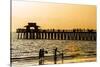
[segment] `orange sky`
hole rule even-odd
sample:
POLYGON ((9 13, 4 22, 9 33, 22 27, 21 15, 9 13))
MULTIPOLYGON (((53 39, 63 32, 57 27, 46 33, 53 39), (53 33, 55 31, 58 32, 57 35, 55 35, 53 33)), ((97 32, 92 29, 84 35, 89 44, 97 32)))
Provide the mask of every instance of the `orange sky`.
POLYGON ((55 3, 51 3, 35 2, 31 2, 17 1, 13 1, 12 4, 12 31, 15 31, 17 27, 18 28, 22 28, 25 25, 30 21, 38 23, 36 24, 41 26, 41 28, 45 29, 43 28, 48 29, 48 28, 51 29, 49 28, 61 29, 65 29, 80 28, 88 28, 92 29, 90 28, 96 29, 96 6, 94 5, 79 5, 65 4, 55 3))

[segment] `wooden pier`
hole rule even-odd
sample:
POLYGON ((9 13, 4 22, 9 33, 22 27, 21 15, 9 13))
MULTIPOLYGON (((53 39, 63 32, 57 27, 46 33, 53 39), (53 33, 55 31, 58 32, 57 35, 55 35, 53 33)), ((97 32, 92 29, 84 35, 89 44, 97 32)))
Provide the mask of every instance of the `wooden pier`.
POLYGON ((48 29, 42 30, 44 29, 39 29, 40 26, 37 26, 36 23, 27 23, 29 24, 25 26, 24 25, 25 29, 21 29, 21 28, 16 29, 16 32, 18 36, 17 38, 20 39, 41 39, 56 40, 91 40, 89 41, 93 40, 91 41, 96 41, 96 31, 91 29, 92 30, 88 29, 87 30, 77 29, 67 30, 53 29, 48 29))

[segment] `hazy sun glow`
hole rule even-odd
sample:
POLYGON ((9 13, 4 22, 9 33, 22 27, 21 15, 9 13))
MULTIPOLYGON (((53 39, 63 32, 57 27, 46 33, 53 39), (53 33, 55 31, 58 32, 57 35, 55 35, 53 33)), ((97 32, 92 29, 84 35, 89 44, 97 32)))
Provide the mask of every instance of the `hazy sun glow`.
POLYGON ((68 4, 52 3, 36 2, 31 2, 17 1, 13 1, 12 4, 12 31, 14 31, 17 29, 15 28, 20 28, 27 24, 28 22, 33 21, 31 22, 36 22, 37 24, 41 26, 41 28, 46 29, 50 28, 49 29, 53 28, 58 29, 65 29, 80 28, 85 28, 85 29, 87 28, 92 29, 90 28, 95 29, 96 29, 96 6, 94 5, 76 5, 68 4))

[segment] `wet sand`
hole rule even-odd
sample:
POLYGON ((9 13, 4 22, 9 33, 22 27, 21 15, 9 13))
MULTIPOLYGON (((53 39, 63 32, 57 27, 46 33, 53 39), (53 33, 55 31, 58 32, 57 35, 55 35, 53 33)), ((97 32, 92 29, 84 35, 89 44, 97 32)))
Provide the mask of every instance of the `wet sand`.
MULTIPOLYGON (((12 67, 27 67, 31 66, 38 65, 38 59, 37 58, 33 60, 33 59, 28 60, 30 59, 25 59, 21 60, 21 59, 18 61, 16 61, 12 62, 12 67)), ((74 63, 87 62, 95 62, 96 61, 96 57, 82 57, 72 58, 72 57, 69 59, 70 58, 66 59, 66 57, 63 61, 63 64, 68 64, 66 63, 70 64, 68 63, 74 63)), ((54 64, 53 58, 51 61, 50 57, 48 61, 47 58, 45 58, 44 65, 49 65, 54 64)), ((60 59, 58 59, 57 62, 57 64, 62 64, 62 60, 60 59)))

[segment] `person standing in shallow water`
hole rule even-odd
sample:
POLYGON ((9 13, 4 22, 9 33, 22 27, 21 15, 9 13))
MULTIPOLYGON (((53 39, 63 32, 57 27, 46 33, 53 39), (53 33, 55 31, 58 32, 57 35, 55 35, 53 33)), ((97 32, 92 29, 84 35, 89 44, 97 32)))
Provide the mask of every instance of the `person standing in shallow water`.
POLYGON ((42 65, 42 54, 43 50, 42 52, 43 49, 40 49, 39 52, 39 65, 42 65))
POLYGON ((43 48, 39 50, 39 65, 43 65, 44 63, 44 53, 46 53, 48 52, 43 50, 45 49, 43 48))

